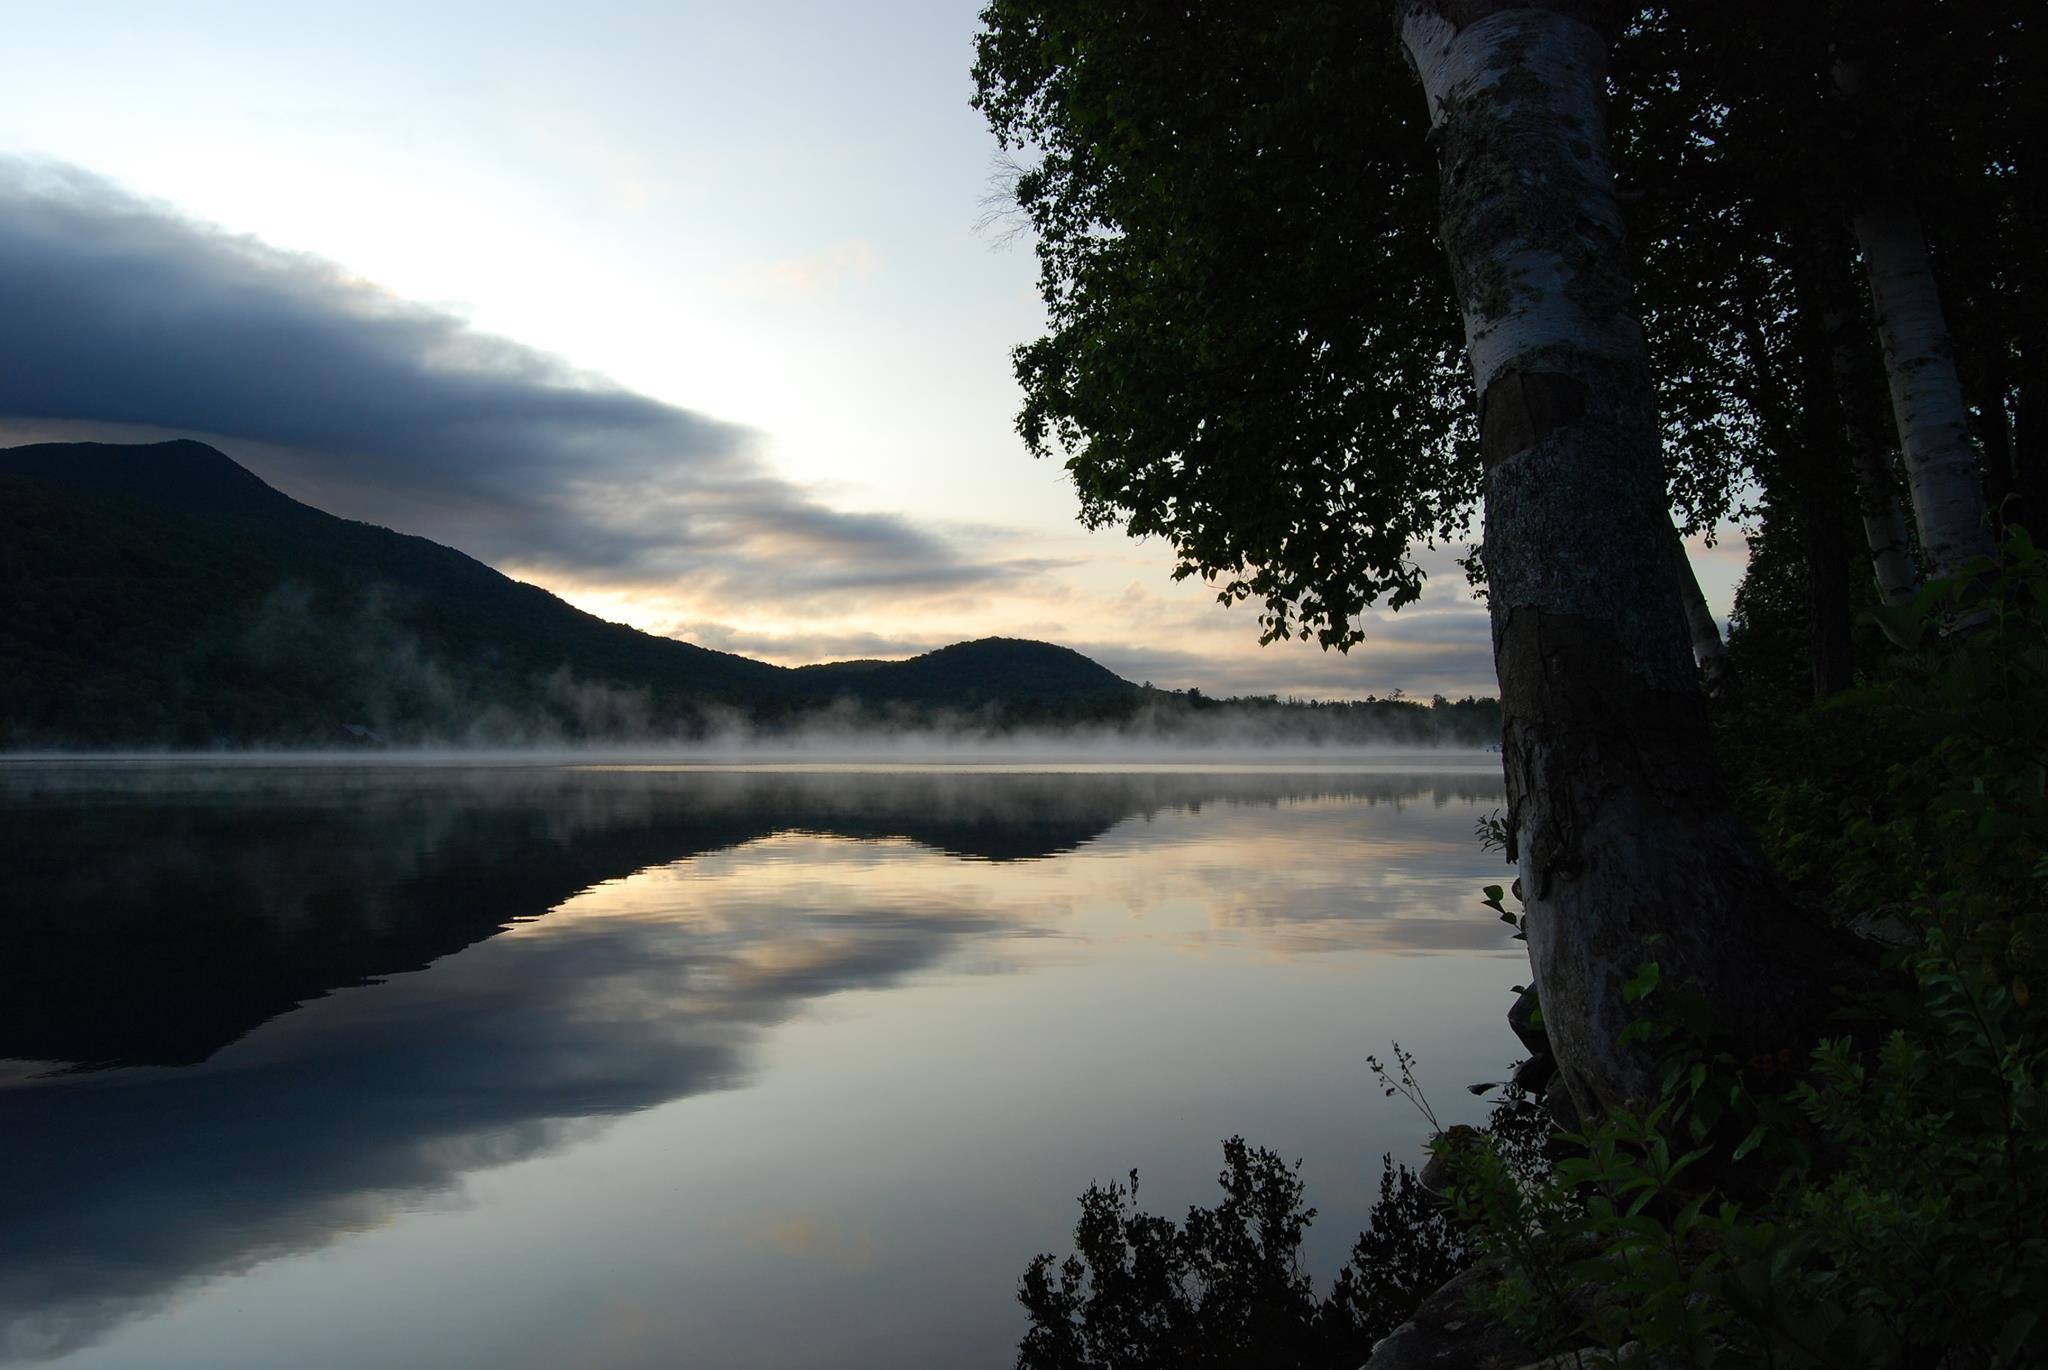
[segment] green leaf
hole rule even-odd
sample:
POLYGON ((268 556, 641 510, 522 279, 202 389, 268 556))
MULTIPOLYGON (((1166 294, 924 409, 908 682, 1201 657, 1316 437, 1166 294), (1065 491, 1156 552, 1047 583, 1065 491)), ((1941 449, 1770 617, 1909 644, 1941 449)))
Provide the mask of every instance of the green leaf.
POLYGON ((1891 606, 1877 605, 1868 610, 1871 619, 1894 644, 1903 649, 1910 651, 1918 648, 1924 636, 1925 618, 1915 603, 1891 606))
POLYGON ((1708 1192, 1702 1192, 1686 1205, 1673 1221, 1672 1229, 1675 1234, 1683 1238, 1700 1220, 1701 1211, 1710 1196, 1708 1192))
POLYGON ((2031 1310, 2021 1310, 2008 1318, 1996 1339, 1995 1348, 2000 1361, 2010 1364, 2014 1362, 2039 1319, 2039 1315, 2031 1310))

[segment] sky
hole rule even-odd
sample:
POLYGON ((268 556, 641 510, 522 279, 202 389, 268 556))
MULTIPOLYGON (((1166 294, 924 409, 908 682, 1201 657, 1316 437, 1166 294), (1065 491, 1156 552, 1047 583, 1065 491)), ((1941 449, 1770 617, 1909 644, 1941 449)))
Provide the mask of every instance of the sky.
MULTIPOLYGON (((1032 458, 1011 426, 1019 401, 1008 352, 1044 327, 1030 245, 980 231, 996 145, 968 100, 978 0, 885 0, 865 5, 593 0, 580 4, 92 4, 11 13, 0 69, 0 439, 203 437, 306 503, 450 544, 608 619, 781 663, 905 655, 992 633, 1057 641, 1160 687, 1321 697, 1493 693, 1487 626, 1447 548, 1416 550, 1430 588, 1401 614, 1367 613, 1367 641, 1344 656, 1298 642, 1259 647, 1255 609, 1222 607, 1199 581, 1175 582, 1166 544, 1082 528, 1061 466, 1032 458)), ((1742 556, 1739 538, 1692 550, 1710 600, 1725 617, 1742 556)))

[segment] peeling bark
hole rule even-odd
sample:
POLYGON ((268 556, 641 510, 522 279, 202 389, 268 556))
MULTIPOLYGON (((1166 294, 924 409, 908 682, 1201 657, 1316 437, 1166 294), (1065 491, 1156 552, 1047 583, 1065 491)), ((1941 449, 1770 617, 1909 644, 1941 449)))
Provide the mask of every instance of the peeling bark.
POLYGON ((1641 962, 1658 961, 1665 984, 1697 983, 1734 1048, 1752 1053, 1805 1044, 1826 963, 1719 782, 1697 674, 1688 646, 1646 350, 1624 266, 1623 225, 1607 160, 1606 41, 1579 4, 1406 0, 1401 35, 1424 86, 1441 167, 1442 229, 1481 410, 1486 485, 1484 546, 1500 693, 1512 858, 1519 863, 1530 953, 1548 1036, 1571 1094, 1587 1110, 1646 1099, 1655 1089, 1653 1061, 1621 1034, 1641 1011, 1622 990, 1641 962))

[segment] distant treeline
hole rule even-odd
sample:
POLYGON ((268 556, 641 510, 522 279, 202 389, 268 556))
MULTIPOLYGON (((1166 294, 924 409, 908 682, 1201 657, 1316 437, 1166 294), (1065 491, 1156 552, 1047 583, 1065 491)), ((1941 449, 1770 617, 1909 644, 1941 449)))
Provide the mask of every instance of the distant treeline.
POLYGON ((1019 704, 987 718, 984 725, 998 732, 1025 732, 1097 726, 1145 738, 1192 744, 1330 746, 1359 745, 1483 748, 1499 744, 1502 719, 1498 699, 1467 697, 1454 700, 1438 694, 1427 701, 1399 697, 1328 701, 1266 695, 1211 697, 1198 689, 1162 690, 1146 685, 1133 693, 1082 700, 1055 706, 1019 704))

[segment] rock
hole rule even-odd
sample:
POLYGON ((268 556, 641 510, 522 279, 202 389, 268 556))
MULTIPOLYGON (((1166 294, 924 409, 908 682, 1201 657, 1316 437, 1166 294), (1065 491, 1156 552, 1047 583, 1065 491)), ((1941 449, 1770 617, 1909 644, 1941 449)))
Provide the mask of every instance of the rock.
POLYGON ((1538 1053, 1530 1056, 1516 1067, 1511 1076, 1511 1083, 1532 1098, 1540 1098, 1546 1086, 1555 1074, 1556 1069, 1554 1060, 1546 1053, 1538 1053))
POLYGON ((1567 1132, 1578 1132, 1581 1128, 1581 1117, 1560 1073, 1550 1079, 1543 1093, 1541 1101, 1561 1130, 1567 1132))
POLYGON ((1521 1370, 1613 1370, 1618 1367, 1639 1367, 1648 1364, 1642 1344, 1637 1340, 1625 1344, 1612 1354, 1603 1349, 1591 1348, 1548 1357, 1519 1368, 1521 1370))
POLYGON ((1460 1123, 1438 1134, 1430 1143, 1430 1155, 1418 1177, 1418 1182, 1425 1191, 1440 1200, 1448 1196, 1454 1176, 1454 1156, 1457 1151, 1479 1144, 1483 1136, 1477 1128, 1460 1123))
POLYGON ((1539 1022, 1539 1004, 1536 992, 1532 986, 1522 992, 1508 1013, 1508 1022, 1513 1032, 1532 1056, 1550 1054, 1546 1035, 1539 1022))
POLYGON ((1508 1370, 1538 1361, 1538 1353, 1516 1331, 1477 1312, 1470 1303, 1474 1292, 1500 1278, 1501 1268, 1496 1261, 1482 1261, 1439 1288, 1423 1302, 1412 1318, 1376 1344, 1363 1370, 1508 1370))

